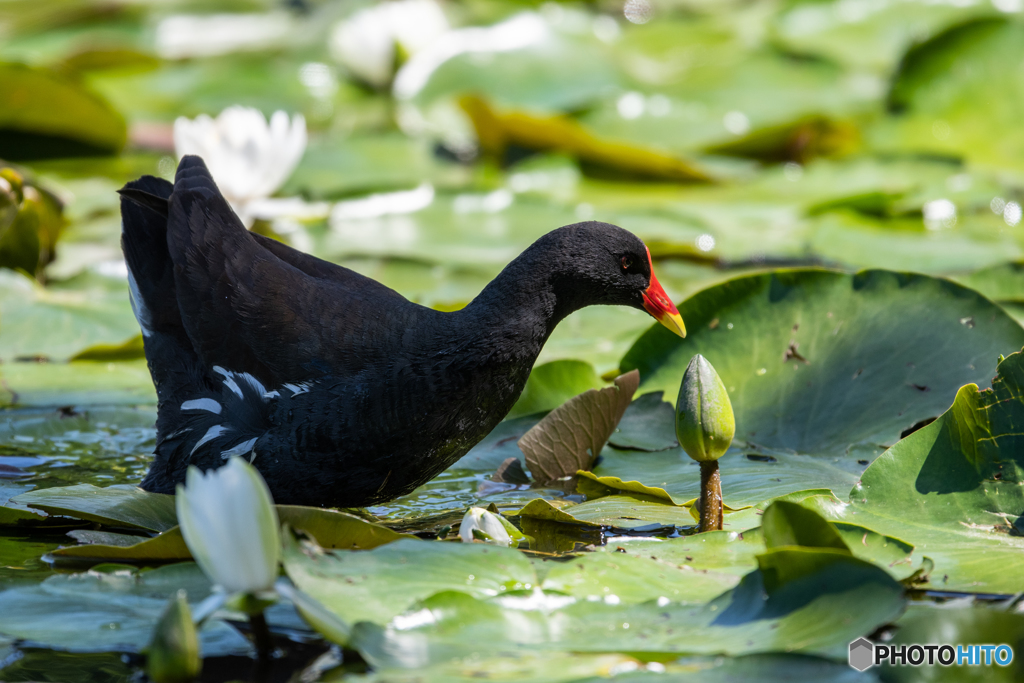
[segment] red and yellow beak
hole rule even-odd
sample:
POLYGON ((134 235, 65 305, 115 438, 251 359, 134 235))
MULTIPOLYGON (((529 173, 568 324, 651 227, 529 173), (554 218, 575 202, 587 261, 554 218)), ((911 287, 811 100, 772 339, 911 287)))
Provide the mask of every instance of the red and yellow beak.
POLYGON ((655 275, 649 249, 648 247, 647 252, 651 274, 650 283, 643 295, 643 304, 646 311, 668 329, 682 337, 686 337, 686 332, 684 322, 677 309, 658 281, 655 275))

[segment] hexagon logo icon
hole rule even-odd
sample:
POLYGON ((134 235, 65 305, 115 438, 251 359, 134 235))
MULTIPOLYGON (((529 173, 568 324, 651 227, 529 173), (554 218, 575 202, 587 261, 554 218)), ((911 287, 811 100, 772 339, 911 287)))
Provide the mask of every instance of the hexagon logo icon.
POLYGON ((853 668, 861 672, 869 668, 873 665, 874 653, 874 647, 872 643, 865 638, 862 637, 850 643, 849 648, 849 665, 853 668))

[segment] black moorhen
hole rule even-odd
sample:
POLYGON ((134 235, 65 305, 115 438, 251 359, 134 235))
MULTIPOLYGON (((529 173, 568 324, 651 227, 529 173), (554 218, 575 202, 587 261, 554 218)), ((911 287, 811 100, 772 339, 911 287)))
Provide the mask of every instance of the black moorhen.
POLYGON ((148 175, 122 188, 123 248, 129 270, 132 305, 144 336, 144 349, 159 401, 155 458, 141 488, 171 494, 191 464, 206 469, 219 467, 231 456, 245 456, 261 471, 278 503, 341 507, 367 506, 407 494, 450 466, 493 429, 518 399, 541 348, 558 322, 588 304, 615 304, 643 308, 676 333, 685 335, 682 319, 653 274, 649 251, 635 235, 612 225, 593 221, 562 227, 543 236, 504 269, 468 306, 456 312, 441 312, 412 303, 376 281, 246 230, 221 194, 200 157, 183 157, 173 184, 148 175))

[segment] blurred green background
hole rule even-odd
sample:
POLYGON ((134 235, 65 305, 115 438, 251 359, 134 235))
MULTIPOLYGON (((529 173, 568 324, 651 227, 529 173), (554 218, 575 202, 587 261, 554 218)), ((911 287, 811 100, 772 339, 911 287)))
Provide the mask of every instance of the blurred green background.
MULTIPOLYGON (((0 157, 9 168, 0 217, 0 264, 20 272, 0 271, 0 360, 139 357, 119 246, 118 186, 144 173, 172 178, 176 160, 173 125, 177 117, 215 116, 233 104, 304 116, 309 146, 275 196, 288 199, 259 214, 253 228, 379 279, 418 303, 449 309, 463 305, 518 252, 547 230, 590 217, 623 225, 651 245, 662 283, 677 300, 740 271, 785 265, 821 265, 849 269, 873 266, 958 277, 1014 310, 1024 294, 1014 262, 1022 251, 1021 203, 1024 187, 1024 27, 1021 0, 814 0, 640 0, 542 4, 507 0, 409 1, 377 4, 310 0, 191 2, 6 0, 0 6, 0 157)), ((576 314, 559 328, 540 361, 580 357, 606 373, 650 321, 639 311, 593 308, 576 314)), ((35 381, 12 372, 6 392, 29 394, 35 381)))

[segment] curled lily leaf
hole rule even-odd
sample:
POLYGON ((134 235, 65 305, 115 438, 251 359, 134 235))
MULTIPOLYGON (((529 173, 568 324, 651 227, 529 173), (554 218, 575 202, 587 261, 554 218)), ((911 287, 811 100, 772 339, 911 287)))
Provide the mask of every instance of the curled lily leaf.
POLYGON ((712 365, 702 355, 697 354, 691 360, 684 374, 677 403, 676 430, 679 443, 692 459, 699 462, 714 461, 721 457, 731 445, 735 432, 735 418, 727 390, 712 365))
POLYGON ((224 467, 204 473, 194 467, 189 467, 185 485, 177 487, 176 505, 177 515, 185 542, 196 561, 213 583, 222 587, 229 593, 245 592, 254 593, 271 589, 277 577, 281 548, 279 524, 269 489, 257 470, 240 458, 232 456, 224 467))
POLYGON ((169 601, 154 631, 153 637, 146 650, 147 657, 146 670, 149 677, 156 683, 185 683, 193 680, 199 675, 202 665, 197 630, 192 618, 185 591, 180 589, 169 601))

